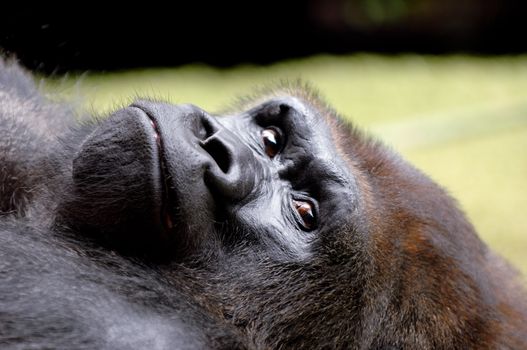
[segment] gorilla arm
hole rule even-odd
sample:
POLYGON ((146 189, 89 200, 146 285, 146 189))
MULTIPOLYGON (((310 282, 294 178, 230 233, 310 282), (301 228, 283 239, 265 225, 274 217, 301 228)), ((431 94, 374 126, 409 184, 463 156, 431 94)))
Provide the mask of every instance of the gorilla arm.
POLYGON ((38 232, 34 228, 15 223, 1 221, 0 226, 0 325, 0 343, 3 348, 94 349, 196 349, 206 348, 239 349, 236 338, 227 328, 221 327, 213 317, 193 303, 190 288, 177 288, 169 284, 155 269, 135 263, 85 242, 54 235, 50 232, 38 232), (186 293, 177 290, 184 289, 186 293))

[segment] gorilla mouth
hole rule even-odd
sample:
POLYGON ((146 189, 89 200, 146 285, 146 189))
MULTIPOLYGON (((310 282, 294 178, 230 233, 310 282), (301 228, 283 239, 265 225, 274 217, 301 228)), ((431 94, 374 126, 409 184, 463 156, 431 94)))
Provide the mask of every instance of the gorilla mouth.
POLYGON ((165 161, 164 149, 161 134, 157 125, 155 118, 145 111, 141 109, 149 119, 151 125, 154 132, 154 138, 157 146, 160 168, 160 179, 162 191, 161 216, 161 221, 166 229, 171 230, 174 225, 170 215, 169 210, 171 202, 169 194, 167 181, 168 177, 168 172, 165 161))

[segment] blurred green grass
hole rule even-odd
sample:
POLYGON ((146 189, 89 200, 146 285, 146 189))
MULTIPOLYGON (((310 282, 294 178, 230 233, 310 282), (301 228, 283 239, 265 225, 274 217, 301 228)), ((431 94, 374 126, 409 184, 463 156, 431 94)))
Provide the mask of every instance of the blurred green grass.
POLYGON ((234 97, 251 93, 255 87, 286 79, 293 80, 299 78, 312 83, 341 114, 352 119, 354 123, 377 135, 442 185, 458 200, 484 240, 527 274, 527 56, 489 57, 457 56, 426 56, 406 55, 389 57, 361 54, 341 57, 319 56, 306 59, 284 62, 265 67, 244 65, 228 69, 217 69, 200 65, 194 65, 170 69, 146 69, 107 74, 83 74, 79 84, 73 84, 79 76, 71 76, 62 85, 66 94, 83 96, 83 103, 95 111, 102 113, 127 104, 136 96, 148 96, 178 103, 194 103, 210 111, 220 110, 234 101, 234 97))

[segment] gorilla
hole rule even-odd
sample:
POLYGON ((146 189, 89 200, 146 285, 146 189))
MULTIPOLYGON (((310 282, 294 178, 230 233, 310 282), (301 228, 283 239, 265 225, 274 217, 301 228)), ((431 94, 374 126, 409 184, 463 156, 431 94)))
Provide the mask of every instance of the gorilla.
POLYGON ((3 60, 0 64, 0 340, 1 349, 296 349, 300 348, 379 349, 521 349, 527 348, 527 315, 526 294, 515 270, 485 246, 456 204, 445 191, 387 147, 350 125, 308 88, 299 84, 282 84, 240 101, 239 106, 219 117, 192 105, 176 105, 142 99, 101 119, 80 115, 76 107, 40 93, 31 76, 14 62, 3 60))

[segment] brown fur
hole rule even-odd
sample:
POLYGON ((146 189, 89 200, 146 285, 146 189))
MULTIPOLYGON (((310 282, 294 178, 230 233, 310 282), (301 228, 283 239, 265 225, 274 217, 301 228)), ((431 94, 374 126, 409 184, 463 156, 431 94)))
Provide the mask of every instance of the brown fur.
MULTIPOLYGON (((527 349, 527 312, 526 295, 521 278, 516 270, 490 250, 480 239, 454 200, 443 189, 388 148, 360 132, 341 118, 309 89, 294 84, 272 91, 271 96, 292 95, 298 97, 324 118, 330 126, 338 150, 347 162, 359 185, 369 239, 359 248, 367 251, 353 257, 353 264, 344 259, 333 266, 312 266, 307 271, 324 271, 321 275, 290 271, 281 276, 279 272, 265 278, 281 285, 260 285, 254 295, 247 291, 231 293, 238 299, 254 300, 255 308, 243 309, 243 326, 247 328, 257 347, 307 347, 431 349, 527 349), (276 329, 269 329, 277 312, 282 315, 276 329)), ((229 314, 239 312, 237 306, 228 306, 229 314)), ((357 243, 341 241, 344 246, 357 243)), ((265 94, 258 101, 267 99, 265 94)))

